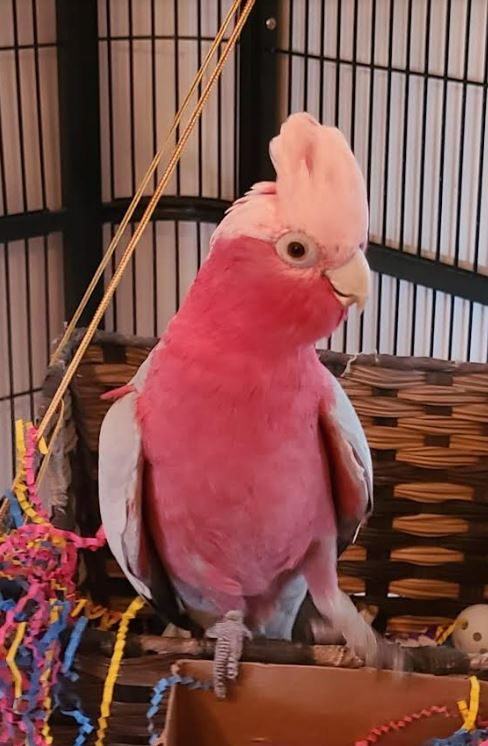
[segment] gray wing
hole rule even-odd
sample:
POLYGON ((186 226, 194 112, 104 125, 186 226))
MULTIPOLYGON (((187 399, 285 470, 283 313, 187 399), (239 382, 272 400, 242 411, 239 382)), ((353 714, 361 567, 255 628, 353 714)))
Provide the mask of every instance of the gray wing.
POLYGON ((132 389, 120 397, 111 407, 103 420, 99 441, 99 498, 102 521, 109 546, 112 553, 136 592, 152 603, 161 615, 178 626, 187 628, 191 626, 183 611, 182 606, 152 544, 151 538, 144 525, 144 459, 141 437, 136 415, 136 402, 151 362, 151 353, 131 381, 132 389))
POLYGON ((332 386, 334 401, 332 406, 323 404, 320 409, 320 424, 325 453, 328 459, 332 485, 332 490, 337 522, 339 555, 350 543, 354 543, 361 525, 373 509, 373 469, 371 455, 365 434, 359 419, 349 398, 339 382, 328 370, 324 368, 324 382, 332 386))
MULTIPOLYGON (((324 450, 329 462, 338 533, 338 555, 340 556, 350 543, 354 543, 361 525, 373 508, 373 469, 370 451, 363 428, 349 398, 336 378, 324 368, 324 388, 332 386, 334 397, 333 406, 321 406, 319 416, 324 450)), ((285 585, 280 596, 275 614, 264 630, 267 637, 285 639, 294 638, 310 642, 320 636, 321 643, 332 642, 331 634, 308 594, 306 582, 303 576, 298 576, 285 585)))

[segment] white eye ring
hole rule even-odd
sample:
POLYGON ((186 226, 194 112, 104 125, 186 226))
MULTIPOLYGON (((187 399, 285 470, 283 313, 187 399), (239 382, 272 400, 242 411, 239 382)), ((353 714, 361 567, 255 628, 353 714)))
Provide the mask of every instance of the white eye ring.
POLYGON ((276 250, 281 259, 290 265, 299 268, 303 268, 312 267, 316 263, 318 256, 318 249, 316 245, 306 234, 299 232, 289 232, 280 236, 275 245, 276 250))

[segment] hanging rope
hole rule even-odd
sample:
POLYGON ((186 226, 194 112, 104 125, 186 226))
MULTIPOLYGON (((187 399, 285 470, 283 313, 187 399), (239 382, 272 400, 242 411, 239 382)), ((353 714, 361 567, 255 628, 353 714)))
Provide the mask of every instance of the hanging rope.
MULTIPOLYGON (((43 437, 67 390, 80 362, 85 354, 116 290, 141 237, 150 220, 160 198, 168 184, 189 138, 214 87, 221 74, 228 57, 235 45, 254 5, 256 0, 247 0, 204 89, 176 146, 162 177, 155 190, 134 233, 127 246, 122 257, 88 326, 37 429, 38 440, 43 437)), ((114 239, 109 248, 107 263, 120 240, 122 224, 126 227, 139 201, 145 187, 160 161, 165 148, 172 134, 176 129, 191 96, 201 81, 211 58, 221 42, 230 21, 241 4, 241 0, 235 0, 224 21, 200 70, 197 75, 168 135, 163 146, 154 159, 145 175, 137 192, 138 198, 134 197, 117 233, 119 236, 116 244, 114 239)), ((106 266, 102 261, 76 313, 78 319, 106 266)), ((53 356, 54 360, 74 330, 73 319, 66 330, 53 356)), ((17 471, 11 490, 14 491, 21 480, 21 472, 17 471)), ((8 511, 8 500, 0 508, 0 522, 8 511)), ((55 441, 51 438, 50 448, 55 441)))
POLYGON ((172 136, 175 132, 190 101, 197 88, 201 82, 215 52, 221 44, 227 28, 241 5, 241 0, 234 0, 194 80, 185 98, 161 147, 148 168, 131 202, 88 287, 64 332, 63 336, 51 356, 50 365, 54 364, 58 359, 60 354, 70 339, 84 310, 118 245, 126 228, 130 221, 142 197, 146 187, 161 161, 172 136))

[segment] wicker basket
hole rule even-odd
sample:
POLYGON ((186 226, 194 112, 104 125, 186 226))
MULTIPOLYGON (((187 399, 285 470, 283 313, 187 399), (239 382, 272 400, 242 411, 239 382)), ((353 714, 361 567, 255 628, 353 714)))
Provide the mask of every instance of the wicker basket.
MULTIPOLYGON (((350 356, 323 351, 321 361, 341 380, 361 419, 372 450, 375 476, 375 512, 354 546, 347 550, 339 562, 341 588, 364 596, 363 601, 378 608, 377 627, 390 631, 417 631, 429 625, 449 623, 465 606, 488 599, 488 365, 448 363, 434 360, 383 356, 350 356)), ((89 348, 66 397, 66 421, 54 460, 57 475, 50 486, 56 523, 70 529, 77 525, 83 534, 94 534, 100 522, 97 493, 97 448, 100 426, 109 404, 100 400, 101 393, 128 382, 157 340, 99 332, 89 348)), ((124 663, 116 693, 120 717, 113 720, 114 744, 146 743, 144 715, 149 689, 169 665, 170 657, 131 658, 124 663)), ((99 603, 122 610, 134 594, 107 549, 85 558, 86 575, 79 581, 99 603)), ((82 686, 94 702, 107 668, 107 659, 91 656, 80 664, 86 675, 82 686)), ((80 330, 61 361, 45 378, 43 407, 47 404, 80 338, 80 330)), ((148 612, 138 632, 161 632, 160 622, 148 612)))

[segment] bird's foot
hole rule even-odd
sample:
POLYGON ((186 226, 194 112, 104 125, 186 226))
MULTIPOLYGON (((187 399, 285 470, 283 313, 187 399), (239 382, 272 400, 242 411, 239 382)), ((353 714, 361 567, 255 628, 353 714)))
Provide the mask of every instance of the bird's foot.
POLYGON ((226 682, 237 678, 239 661, 242 655, 243 643, 245 638, 252 639, 252 634, 244 623, 243 613, 239 611, 229 611, 224 618, 205 631, 208 638, 216 638, 213 674, 215 695, 220 698, 226 698, 226 682))

